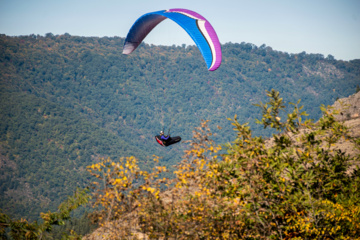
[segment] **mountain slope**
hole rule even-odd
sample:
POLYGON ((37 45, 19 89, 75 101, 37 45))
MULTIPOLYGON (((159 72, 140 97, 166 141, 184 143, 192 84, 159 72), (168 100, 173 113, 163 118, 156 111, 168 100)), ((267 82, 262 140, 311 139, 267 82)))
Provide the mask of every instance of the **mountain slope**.
POLYGON ((36 219, 41 211, 48 209, 54 210, 68 195, 72 195, 76 187, 86 187, 86 179, 89 177, 85 169, 90 163, 98 160, 102 156, 109 156, 116 160, 119 156, 135 155, 141 159, 146 159, 145 153, 127 143, 114 134, 103 129, 76 114, 72 111, 41 98, 25 93, 8 93, 2 92, 0 98, 1 102, 0 109, 0 173, 1 179, 0 183, 1 195, 0 205, 3 210, 18 217, 25 216, 36 219))
POLYGON ((255 134, 269 136, 268 132, 252 123, 260 116, 253 104, 264 101, 264 91, 274 88, 287 100, 295 102, 301 97, 305 110, 314 118, 320 118, 320 104, 330 104, 337 98, 353 94, 360 83, 360 60, 347 62, 338 61, 329 56, 325 58, 319 54, 290 54, 276 51, 263 45, 259 47, 248 43, 227 43, 222 45, 223 63, 216 72, 208 72, 199 50, 194 46, 176 46, 168 47, 143 44, 128 57, 121 54, 124 38, 103 38, 48 34, 44 36, 35 35, 14 37, 0 35, 0 73, 1 107, 1 160, 8 165, 2 165, 1 176, 4 180, 0 194, 4 200, 0 207, 23 216, 52 208, 77 186, 81 186, 86 175, 82 175, 82 169, 96 160, 93 156, 111 156, 116 159, 122 156, 135 155, 144 163, 154 154, 161 157, 162 164, 170 166, 179 161, 194 128, 199 125, 201 119, 211 120, 210 125, 214 130, 216 125, 224 127, 215 140, 220 143, 230 141, 232 129, 226 118, 237 114, 240 122, 250 122, 255 134), (163 127, 170 128, 172 135, 181 135, 183 142, 164 149, 154 141, 154 137, 163 127))

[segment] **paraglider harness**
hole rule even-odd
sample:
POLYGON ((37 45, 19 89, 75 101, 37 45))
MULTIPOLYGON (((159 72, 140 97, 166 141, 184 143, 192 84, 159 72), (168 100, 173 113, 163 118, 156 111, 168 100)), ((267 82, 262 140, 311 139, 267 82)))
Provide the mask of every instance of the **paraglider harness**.
MULTIPOLYGON (((161 138, 161 135, 156 135, 155 138, 156 140, 161 146, 166 147, 173 144, 181 141, 181 137, 179 136, 174 137, 170 137, 170 129, 172 128, 169 128, 168 135, 167 134, 168 139, 165 139, 167 140, 161 138)), ((164 128, 163 131, 161 132, 164 132, 164 128)))

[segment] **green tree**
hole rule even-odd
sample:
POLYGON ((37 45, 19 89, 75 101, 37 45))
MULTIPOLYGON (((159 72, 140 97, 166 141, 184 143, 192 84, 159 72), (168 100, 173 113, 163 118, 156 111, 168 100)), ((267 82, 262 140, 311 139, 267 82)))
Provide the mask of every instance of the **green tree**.
MULTIPOLYGON (((59 206, 57 212, 51 212, 41 213, 42 223, 35 221, 31 223, 24 219, 18 220, 14 220, 10 218, 2 212, 0 212, 0 236, 6 239, 7 234, 11 239, 47 239, 47 237, 52 230, 53 226, 64 225, 66 221, 70 219, 70 213, 76 209, 80 206, 86 204, 90 198, 86 190, 79 190, 73 195, 75 196, 70 197, 59 206)), ((75 232, 71 230, 69 236, 66 232, 64 236, 67 239, 81 239, 81 236, 75 232)))

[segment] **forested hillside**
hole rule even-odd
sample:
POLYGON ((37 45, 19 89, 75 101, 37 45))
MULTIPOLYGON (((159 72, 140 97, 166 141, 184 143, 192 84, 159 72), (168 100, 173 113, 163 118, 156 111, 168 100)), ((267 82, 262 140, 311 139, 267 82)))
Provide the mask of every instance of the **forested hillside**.
MULTIPOLYGON (((1 208, 15 216, 35 217, 42 211, 53 209, 78 186, 83 187, 84 180, 87 176, 83 168, 92 163, 100 156, 110 156, 114 159, 132 155, 139 157, 142 167, 154 153, 161 157, 162 164, 170 166, 179 161, 186 145, 185 141, 191 138, 193 129, 199 125, 202 119, 212 120, 209 125, 223 127, 215 141, 222 143, 230 140, 231 127, 226 119, 237 114, 240 122, 252 122, 261 116, 253 104, 264 101, 265 90, 276 89, 286 100, 295 102, 301 98, 304 109, 313 117, 320 118, 320 104, 329 104, 340 98, 353 94, 360 83, 360 60, 339 61, 330 56, 325 57, 319 54, 290 54, 276 51, 264 45, 259 47, 249 43, 227 43, 222 45, 223 63, 217 71, 209 73, 198 49, 194 46, 158 46, 143 44, 130 56, 121 55, 124 39, 119 37, 105 38, 71 36, 67 34, 56 36, 50 33, 45 36, 34 35, 15 37, 0 35, 0 82, 1 104, 0 121, 1 185, 1 208), (155 143, 153 136, 164 127, 171 127, 172 135, 179 135, 184 139, 181 143, 165 149, 155 143)), ((262 128, 252 125, 255 135, 269 135, 262 128)))
POLYGON ((38 217, 40 211, 49 207, 59 205, 64 197, 72 193, 76 187, 84 187, 84 181, 89 177, 85 170, 85 166, 90 162, 95 161, 100 157, 107 155, 116 158, 120 156, 134 154, 145 160, 145 153, 141 152, 136 148, 128 144, 112 133, 104 130, 70 110, 46 100, 29 94, 16 92, 10 93, 5 92, 0 95, 1 103, 0 108, 1 114, 0 123, 1 139, 1 176, 0 187, 2 196, 0 201, 1 207, 6 211, 15 212, 24 216, 31 216, 38 217))

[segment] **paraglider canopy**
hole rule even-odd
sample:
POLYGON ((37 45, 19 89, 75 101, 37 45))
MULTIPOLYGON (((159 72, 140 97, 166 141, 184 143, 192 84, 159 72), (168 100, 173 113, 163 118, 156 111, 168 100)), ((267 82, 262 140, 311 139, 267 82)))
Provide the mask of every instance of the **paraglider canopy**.
POLYGON ((161 22, 167 18, 171 19, 183 28, 192 38, 198 47, 207 65, 209 71, 215 71, 220 65, 222 60, 222 56, 220 43, 216 33, 209 21, 199 14, 193 11, 185 9, 176 8, 176 9, 163 10, 161 11, 147 13, 138 18, 131 28, 126 38, 123 50, 123 54, 130 54, 136 49, 151 30, 161 22))

